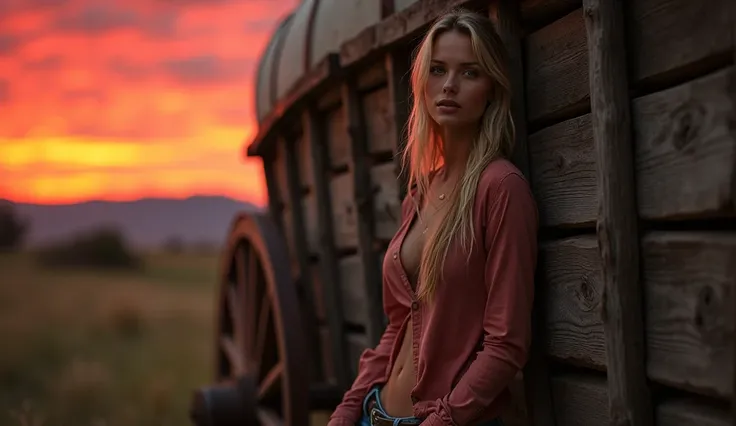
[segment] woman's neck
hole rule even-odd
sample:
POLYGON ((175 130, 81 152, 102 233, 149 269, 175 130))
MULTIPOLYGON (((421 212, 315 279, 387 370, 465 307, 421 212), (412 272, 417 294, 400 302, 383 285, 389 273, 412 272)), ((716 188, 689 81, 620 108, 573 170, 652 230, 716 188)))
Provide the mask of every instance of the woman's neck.
POLYGON ((466 165, 473 144, 476 131, 475 129, 470 129, 444 128, 441 134, 441 140, 443 148, 444 171, 443 176, 445 180, 462 173, 466 165))

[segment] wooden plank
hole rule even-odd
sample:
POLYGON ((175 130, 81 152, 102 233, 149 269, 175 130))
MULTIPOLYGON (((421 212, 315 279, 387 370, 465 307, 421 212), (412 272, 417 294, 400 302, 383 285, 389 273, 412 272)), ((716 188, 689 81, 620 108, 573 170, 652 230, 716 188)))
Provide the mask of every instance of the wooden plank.
POLYGON ((391 153, 396 144, 394 138, 397 137, 388 86, 383 86, 368 93, 361 94, 362 111, 364 111, 364 118, 366 126, 366 135, 368 147, 368 154, 391 153))
POLYGON ((344 108, 343 105, 326 112, 325 114, 329 152, 329 164, 332 169, 345 169, 350 161, 350 155, 349 146, 350 142, 344 108))
POLYGON ((314 185, 314 176, 313 165, 311 157, 309 154, 310 149, 308 143, 308 137, 300 133, 295 142, 296 150, 296 157, 298 162, 299 178, 301 186, 301 192, 309 192, 314 185))
POLYGON ((286 168, 285 147, 283 137, 278 136, 274 144, 273 168, 277 192, 274 193, 277 195, 279 204, 287 207, 289 203, 288 192, 288 181, 286 168))
POLYGON ((342 303, 344 315, 343 320, 351 324, 366 327, 370 326, 368 314, 369 310, 365 281, 365 269, 363 265, 361 257, 357 255, 343 256, 339 261, 339 265, 341 289, 342 303))
POLYGON ((526 86, 526 99, 527 117, 530 122, 545 122, 560 116, 569 115, 573 111, 586 109, 589 103, 588 57, 586 47, 585 27, 582 10, 578 9, 553 23, 527 36, 525 40, 526 86))
POLYGON ((643 241, 644 255, 643 275, 645 282, 647 309, 646 322, 648 363, 647 370, 650 378, 659 382, 691 391, 725 398, 733 394, 734 320, 734 309, 730 299, 736 290, 736 235, 723 233, 655 233, 647 235, 643 241))
MULTIPOLYGON (((734 0, 713 0, 705 2, 686 0, 636 0, 628 6, 627 30, 628 48, 634 81, 660 79, 668 73, 674 73, 681 69, 728 52, 733 49, 734 41, 732 36, 734 21, 726 7, 734 0)), ((684 74, 693 74, 693 70, 684 74)))
POLYGON ((343 331, 341 296, 339 285, 339 274, 333 239, 331 198, 328 185, 329 163, 323 130, 320 126, 314 110, 309 109, 304 112, 302 117, 304 133, 310 136, 310 152, 314 167, 314 179, 318 210, 319 235, 320 249, 319 257, 325 309, 329 314, 327 319, 329 328, 331 361, 338 388, 343 391, 349 388, 350 384, 344 359, 346 348, 343 331))
POLYGON ((314 294, 314 309, 318 322, 323 322, 327 319, 327 315, 325 307, 325 301, 324 286, 322 282, 322 277, 321 270, 324 266, 320 264, 320 260, 316 262, 312 262, 309 267, 311 276, 312 293, 314 294))
POLYGON ((733 85, 735 70, 731 67, 667 90, 636 99, 632 103, 636 144, 636 162, 639 214, 646 219, 679 219, 697 217, 732 216, 736 213, 736 133, 733 127, 736 105, 733 94, 733 85))
POLYGON ((629 108, 626 54, 624 43, 624 18, 621 4, 615 0, 583 0, 590 70, 591 113, 597 158, 599 213, 597 225, 598 246, 602 260, 603 282, 602 309, 601 314, 605 331, 610 419, 612 425, 626 424, 632 426, 652 425, 652 414, 650 396, 646 378, 642 300, 639 279, 638 222, 635 192, 633 145, 631 137, 631 121, 629 108))
POLYGON ((556 240, 542 244, 540 248, 540 264, 543 268, 542 274, 546 287, 545 314, 546 351, 558 360, 571 364, 606 371, 606 352, 604 335, 600 317, 600 305, 603 288, 601 264, 596 237, 591 235, 556 240))
POLYGON ((375 234, 375 238, 379 240, 388 242, 393 238, 400 225, 401 219, 401 200, 399 197, 399 187, 393 163, 384 163, 373 167, 370 170, 373 189, 373 215, 375 234))
POLYGON ((548 23, 570 12, 575 9, 580 7, 581 0, 525 0, 520 2, 521 19, 525 27, 535 28, 548 23))
POLYGON ((358 218, 354 195, 354 179, 351 172, 347 172, 333 177, 330 181, 330 191, 332 199, 333 235, 335 246, 340 250, 350 250, 358 247, 358 218))
POLYGON ((532 188, 538 203, 541 225, 548 227, 590 227, 595 223, 598 207, 596 162, 590 114, 585 115, 559 123, 530 135, 529 144, 532 188))
POLYGON ((362 68, 355 78, 355 82, 357 90, 362 92, 367 91, 371 91, 381 86, 385 86, 387 82, 387 72, 382 61, 375 61, 362 68))
POLYGON ((346 338, 348 346, 348 355, 349 373, 352 380, 357 376, 358 371, 359 359, 363 352, 370 346, 366 335, 361 333, 348 333, 346 338))
MULTIPOLYGON (((661 384, 704 395, 725 398, 731 395, 734 348, 732 339, 734 311, 730 302, 736 281, 736 235, 713 232, 656 232, 647 234, 642 239, 642 272, 646 317, 645 325, 648 378, 661 384)), ((541 246, 540 262, 547 287, 545 304, 546 318, 547 352, 554 358, 569 364, 606 371, 605 339, 600 314, 603 289, 602 267, 595 238, 591 236, 578 236, 546 243, 541 246)))
POLYGON ((480 4, 487 4, 487 0, 478 1, 470 0, 418 0, 417 2, 379 22, 376 26, 376 44, 370 48, 375 49, 396 44, 407 40, 416 34, 445 12, 453 8, 466 6, 471 8, 475 5, 480 4))
POLYGON ((596 375, 579 374, 556 374, 551 377, 552 396, 554 405, 554 417, 556 424, 567 426, 601 426, 611 424, 622 425, 626 423, 614 423, 608 409, 608 390, 605 379, 596 375))
POLYGON ((283 223, 280 212, 281 210, 280 194, 278 192, 278 188, 274 168, 275 170, 274 163, 275 160, 273 154, 262 157, 263 166, 266 183, 268 198, 268 208, 271 216, 280 229, 283 229, 283 223))
POLYGON ((382 283, 377 256, 373 244, 375 237, 373 210, 373 189, 371 183, 370 167, 368 155, 368 144, 366 136, 366 125, 355 82, 348 80, 343 86, 343 105, 345 105, 345 120, 349 125, 350 148, 352 163, 353 193, 355 205, 357 209, 358 252, 363 266, 364 290, 367 316, 366 333, 371 346, 377 345, 384 331, 382 297, 382 283))
MULTIPOLYGON (((494 23, 508 54, 508 74, 510 79, 512 95, 511 106, 511 113, 515 126, 514 148, 511 160, 526 176, 530 178, 530 169, 525 98, 523 53, 521 40, 522 34, 520 9, 519 2, 514 0, 499 0, 492 5, 489 11, 489 16, 494 23)), ((548 426, 553 416, 547 361, 544 356, 545 338, 541 332, 543 325, 539 309, 535 309, 533 321, 533 333, 535 337, 532 342, 529 359, 517 387, 516 399, 512 405, 517 407, 514 414, 518 423, 539 426, 548 426), (527 408, 520 411, 519 406, 527 408)), ((535 280, 535 288, 544 285, 539 280, 535 280)), ((540 306, 540 299, 536 299, 535 305, 540 306)))
MULTIPOLYGON (((289 203, 292 207, 290 220, 285 223, 291 223, 291 254, 298 268, 298 280, 304 302, 301 307, 306 320, 303 328, 309 343, 318 341, 317 319, 315 311, 314 295, 311 281, 312 275, 310 267, 308 248, 306 238, 305 222, 303 208, 301 200, 302 184, 300 165, 296 151, 299 147, 299 143, 304 144, 311 142, 303 136, 296 140, 284 140, 285 162, 288 184, 288 191, 289 203)), ((311 371, 319 377, 323 375, 323 369, 320 357, 311 356, 311 371)))
POLYGON ((656 408, 656 425, 661 426, 680 426, 688 424, 702 426, 729 426, 731 423, 728 413, 724 409, 689 398, 674 398, 663 401, 656 408))
POLYGON ((386 55, 385 62, 387 72, 389 93, 393 127, 395 134, 392 140, 394 144, 393 150, 394 156, 394 173, 398 178, 399 196, 402 201, 406 194, 408 177, 406 173, 402 173, 402 160, 401 155, 405 148, 407 140, 407 129, 408 119, 411 108, 410 70, 411 66, 411 56, 406 48, 400 48, 394 50, 386 55))
POLYGON ((319 224, 318 217, 317 198, 313 190, 302 197, 302 203, 304 215, 304 222, 306 237, 307 249, 310 257, 318 255, 319 251, 319 224))

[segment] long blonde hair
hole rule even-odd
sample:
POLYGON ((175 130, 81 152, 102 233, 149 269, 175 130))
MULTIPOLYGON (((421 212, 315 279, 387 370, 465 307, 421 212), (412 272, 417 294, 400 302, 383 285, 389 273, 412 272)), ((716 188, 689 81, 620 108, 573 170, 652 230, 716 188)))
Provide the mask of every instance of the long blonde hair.
POLYGON ((462 248, 467 251, 471 250, 475 239, 472 224, 472 212, 475 194, 482 171, 492 161, 500 157, 508 158, 513 148, 514 126, 511 115, 511 87, 507 73, 507 53, 490 19, 478 14, 462 10, 456 10, 442 16, 433 24, 417 49, 411 76, 413 103, 408 122, 408 141, 402 156, 404 170, 409 169, 407 194, 412 194, 411 189, 416 186, 418 197, 413 200, 419 215, 418 201, 428 192, 431 176, 443 163, 443 150, 435 123, 429 114, 423 91, 428 79, 434 41, 440 34, 450 31, 457 31, 470 37, 472 47, 482 70, 493 79, 493 97, 482 117, 478 133, 473 145, 457 190, 449 198, 450 208, 436 232, 428 237, 421 258, 420 265, 418 298, 425 300, 431 299, 441 278, 442 266, 453 237, 459 233, 462 248))

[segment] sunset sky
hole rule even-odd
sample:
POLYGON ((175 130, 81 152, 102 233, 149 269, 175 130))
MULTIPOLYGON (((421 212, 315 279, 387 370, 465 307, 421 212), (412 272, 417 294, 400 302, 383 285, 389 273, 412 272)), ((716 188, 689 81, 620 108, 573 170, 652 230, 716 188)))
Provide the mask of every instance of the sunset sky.
POLYGON ((260 161, 243 158, 241 149, 256 129, 254 117, 253 84, 258 59, 278 21, 296 5, 299 0, 0 0, 0 197, 20 202, 67 203, 92 199, 127 200, 153 196, 177 198, 200 194, 223 195, 262 204, 266 198, 260 161))

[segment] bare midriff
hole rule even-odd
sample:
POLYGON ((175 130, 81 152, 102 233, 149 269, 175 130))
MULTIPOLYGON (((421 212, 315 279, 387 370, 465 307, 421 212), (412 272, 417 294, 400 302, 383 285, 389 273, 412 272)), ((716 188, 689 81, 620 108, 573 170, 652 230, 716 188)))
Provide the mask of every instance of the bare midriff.
POLYGON ((396 417, 408 417, 413 415, 413 404, 410 396, 412 390, 416 383, 416 372, 414 366, 412 348, 412 326, 411 319, 409 319, 403 339, 388 381, 382 388, 380 395, 382 405, 388 415, 396 417))
MULTIPOLYGON (((447 211, 449 198, 444 194, 450 191, 455 181, 444 179, 437 179, 431 187, 430 193, 433 197, 433 201, 423 200, 420 218, 415 215, 400 245, 400 261, 412 292, 416 292, 416 284, 418 280, 421 258, 427 236, 434 232, 447 211)), ((381 392, 381 402, 388 415, 396 417, 409 417, 413 415, 413 404, 411 396, 411 392, 417 382, 413 349, 413 327, 412 318, 409 318, 401 342, 400 350, 396 356, 395 362, 388 380, 381 392)))

